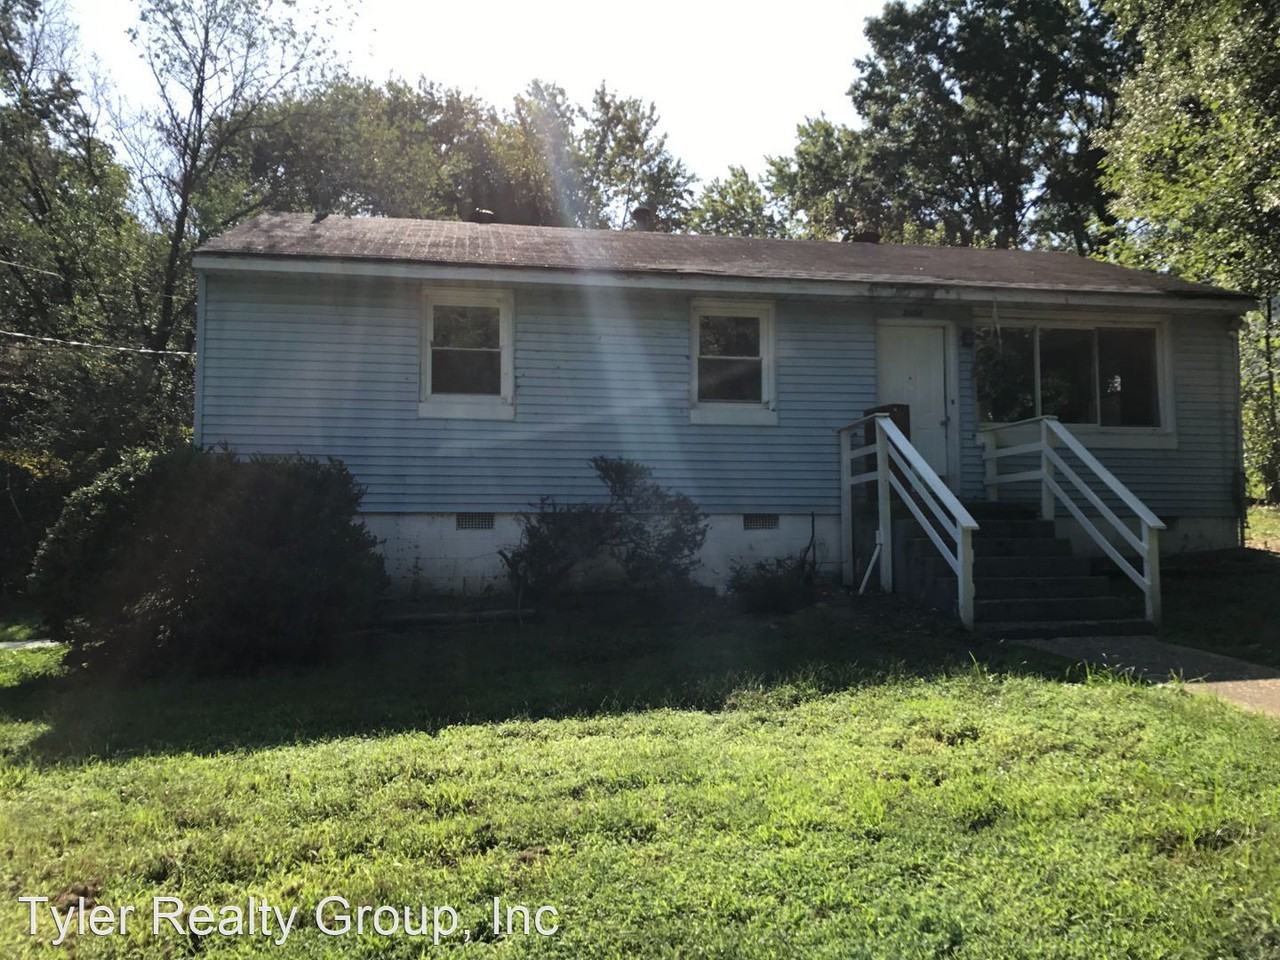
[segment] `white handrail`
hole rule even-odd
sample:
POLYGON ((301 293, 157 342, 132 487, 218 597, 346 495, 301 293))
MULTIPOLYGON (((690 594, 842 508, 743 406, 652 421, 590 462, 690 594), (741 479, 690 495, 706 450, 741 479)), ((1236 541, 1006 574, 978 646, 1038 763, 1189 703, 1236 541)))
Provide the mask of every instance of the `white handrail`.
POLYGON ((941 502, 956 518, 959 525, 971 529, 977 529, 978 525, 968 511, 886 413, 877 419, 877 430, 883 430, 896 448, 941 502))
POLYGON ((1000 485, 1036 480, 1041 484, 1041 517, 1053 521, 1059 501, 1106 555, 1144 592, 1146 618, 1154 624, 1159 624, 1162 610, 1160 579, 1159 533, 1167 527, 1148 507, 1087 449, 1083 443, 1053 416, 1043 416, 982 429, 986 439, 984 454, 988 497, 995 500, 1000 485), (1137 536, 1053 447, 1058 442, 1073 454, 1082 465, 1134 515, 1142 532, 1137 536), (1130 562, 1073 499, 1069 490, 1073 488, 1141 559, 1141 569, 1130 562), (1001 448, 997 446, 995 434, 1006 427, 1039 425, 1039 440, 1001 448), (1008 474, 999 474, 999 461, 1010 456, 1039 454, 1039 468, 1008 474), (1067 488, 1057 481, 1058 474, 1070 483, 1067 488))
POLYGON ((852 585, 852 486, 877 480, 879 572, 882 589, 891 593, 893 586, 891 523, 891 490, 896 492, 957 576, 958 610, 962 623, 971 629, 974 623, 973 533, 980 527, 969 512, 886 413, 874 413, 838 429, 841 454, 842 509, 844 577, 846 584, 852 585), (853 449, 851 440, 852 430, 869 421, 875 421, 875 442, 853 449), (854 475, 851 461, 875 455, 876 468, 854 475), (954 542, 954 550, 939 533, 939 526, 954 542), (937 522, 931 523, 924 508, 937 522))
POLYGON ((1151 511, 1100 462, 1096 458, 1082 443, 1055 418, 1045 420, 1049 430, 1068 447, 1086 467, 1113 492, 1116 496, 1146 524, 1161 530, 1166 529, 1165 524, 1151 511))
POLYGON ((980 428, 983 432, 994 433, 1008 429, 1033 424, 1037 424, 1047 419, 1057 419, 1051 416, 1037 416, 1009 422, 990 424, 983 424, 980 428))

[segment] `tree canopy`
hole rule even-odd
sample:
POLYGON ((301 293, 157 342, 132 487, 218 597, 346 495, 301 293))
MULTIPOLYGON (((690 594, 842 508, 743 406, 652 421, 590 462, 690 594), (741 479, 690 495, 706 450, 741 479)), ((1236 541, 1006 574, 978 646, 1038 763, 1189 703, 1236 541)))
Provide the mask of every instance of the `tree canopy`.
POLYGON ((1091 4, 1050 0, 926 0, 912 4, 894 0, 865 26, 871 53, 855 61, 855 79, 848 92, 863 124, 852 130, 818 117, 799 126, 795 154, 771 161, 772 182, 811 235, 846 237, 872 230, 889 238, 1003 247, 1034 243, 1090 252, 1108 235, 1101 228, 1113 223, 1096 173, 1101 153, 1092 138, 1111 118, 1120 81, 1134 58, 1134 48, 1109 15, 1091 4))
POLYGON ((501 223, 616 228, 626 227, 633 207, 644 204, 655 211, 660 229, 682 229, 692 200, 692 175, 668 150, 655 107, 600 86, 588 107, 573 103, 561 87, 535 79, 504 111, 462 92, 421 79, 413 84, 395 78, 383 84, 342 75, 273 103, 266 118, 244 137, 231 163, 264 201, 277 208, 340 214, 471 219, 477 209, 490 210, 501 223))
POLYGON ((689 217, 688 227, 694 233, 754 237, 785 237, 789 235, 790 227, 787 214, 776 197, 771 195, 760 181, 750 175, 743 166, 730 166, 727 177, 714 179, 704 187, 689 217))
POLYGON ((1280 339, 1273 301, 1280 289, 1280 8, 1266 0, 1224 0, 1210 4, 1181 0, 1113 0, 1111 6, 1123 26, 1138 31, 1145 53, 1140 69, 1123 86, 1118 120, 1100 139, 1106 150, 1105 184, 1115 195, 1113 209, 1126 225, 1125 239, 1110 252, 1115 259, 1253 293, 1273 306, 1250 317, 1241 337, 1247 463, 1257 494, 1280 501, 1280 392, 1276 371, 1280 339))
MULTIPOLYGON (((131 210, 130 176, 98 131, 75 86, 69 66, 72 28, 61 16, 46 14, 34 0, 0 0, 0 331, 97 343, 144 345, 159 314, 148 266, 154 262, 157 240, 131 210)), ((116 452, 125 446, 161 442, 186 425, 186 406, 172 397, 189 390, 190 368, 159 371, 151 391, 142 387, 144 355, 110 351, 50 349, 43 340, 0 337, 0 479, 6 490, 0 528, 0 587, 18 575, 64 494, 113 462, 116 452)))

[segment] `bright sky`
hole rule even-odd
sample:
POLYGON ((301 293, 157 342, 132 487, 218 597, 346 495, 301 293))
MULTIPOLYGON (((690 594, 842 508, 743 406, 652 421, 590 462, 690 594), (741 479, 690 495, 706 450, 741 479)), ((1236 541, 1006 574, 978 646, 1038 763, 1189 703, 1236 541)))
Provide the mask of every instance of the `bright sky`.
MULTIPOLYGON (((639 3, 597 2, 514 2, 366 0, 357 7, 352 35, 340 38, 355 71, 380 81, 393 74, 412 79, 420 76, 474 93, 502 107, 534 77, 561 84, 576 101, 585 102, 602 79, 618 92, 656 102, 673 151, 703 180, 722 175, 731 162, 759 173, 765 155, 790 152, 797 123, 821 113, 841 122, 853 122, 854 114, 845 92, 852 78, 852 60, 866 50, 862 21, 882 9, 884 0, 804 0, 783 4, 654 0, 639 3)), ((95 57, 117 91, 135 102, 148 94, 149 78, 125 32, 136 16, 133 0, 71 0, 71 15, 79 27, 84 54, 95 57)))

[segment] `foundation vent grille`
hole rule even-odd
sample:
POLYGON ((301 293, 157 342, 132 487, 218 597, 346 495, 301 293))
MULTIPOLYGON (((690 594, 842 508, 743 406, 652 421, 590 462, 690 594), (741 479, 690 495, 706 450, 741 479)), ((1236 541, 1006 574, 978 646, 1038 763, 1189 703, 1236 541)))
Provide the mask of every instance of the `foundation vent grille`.
POLYGON ((456 530, 494 530, 494 512, 473 512, 471 513, 456 513, 456 530))
POLYGON ((743 514, 743 530, 756 530, 777 529, 779 525, 779 514, 752 513, 754 514, 743 514))

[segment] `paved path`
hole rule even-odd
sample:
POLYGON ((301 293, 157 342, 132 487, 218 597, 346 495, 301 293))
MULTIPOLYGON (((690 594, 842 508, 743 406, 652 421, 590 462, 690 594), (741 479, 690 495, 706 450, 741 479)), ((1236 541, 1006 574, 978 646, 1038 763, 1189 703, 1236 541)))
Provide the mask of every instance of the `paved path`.
POLYGON ((1152 637, 1086 637, 1082 638, 1060 638, 1020 641, 1026 645, 1067 658, 1122 670, 1131 669, 1139 676, 1152 680, 1164 680, 1175 674, 1185 680, 1189 689, 1212 693, 1246 708, 1280 717, 1280 670, 1201 650, 1162 642, 1152 637))

